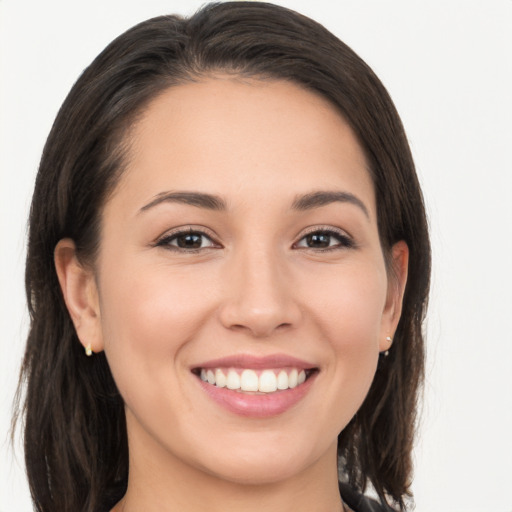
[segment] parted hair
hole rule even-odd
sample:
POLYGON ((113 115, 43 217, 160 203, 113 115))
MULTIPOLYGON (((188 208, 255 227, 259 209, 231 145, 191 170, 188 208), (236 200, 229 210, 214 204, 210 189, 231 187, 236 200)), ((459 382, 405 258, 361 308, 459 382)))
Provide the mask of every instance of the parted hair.
POLYGON ((388 358, 381 357, 370 391, 357 414, 338 437, 339 478, 361 492, 372 486, 382 501, 404 511, 411 494, 412 463, 411 458, 419 396, 424 370, 424 349, 422 325, 426 310, 430 273, 430 249, 424 203, 404 129, 388 93, 370 68, 347 46, 317 22, 285 8, 261 2, 228 2, 208 4, 191 17, 162 16, 140 23, 115 39, 82 73, 62 105, 46 142, 38 171, 30 213, 25 285, 31 321, 18 392, 23 423, 26 466, 35 510, 42 512, 96 512, 110 509, 126 490, 128 470, 128 447, 123 400, 118 391, 103 352, 86 358, 63 300, 54 264, 54 249, 60 238, 73 238, 80 261, 93 265, 99 247, 101 211, 122 175, 129 149, 129 131, 150 102, 167 88, 222 73, 262 80, 288 80, 326 98, 350 125, 366 155, 375 190, 380 239, 385 258, 396 241, 405 240, 410 250, 409 270, 401 317, 388 358))

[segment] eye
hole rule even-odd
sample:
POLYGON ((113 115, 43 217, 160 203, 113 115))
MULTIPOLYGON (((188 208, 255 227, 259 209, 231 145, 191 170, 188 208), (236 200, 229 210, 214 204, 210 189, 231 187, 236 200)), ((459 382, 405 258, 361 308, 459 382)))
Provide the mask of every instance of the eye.
POLYGON ((340 231, 332 229, 315 229, 317 230, 311 231, 301 238, 295 245, 295 247, 300 248, 323 250, 330 250, 348 248, 353 248, 355 245, 354 241, 347 235, 340 231))
POLYGON ((203 249, 215 248, 220 246, 214 242, 210 236, 203 232, 198 230, 189 229, 187 230, 183 230, 164 235, 161 239, 156 242, 156 246, 178 251, 192 252, 196 252, 203 249))

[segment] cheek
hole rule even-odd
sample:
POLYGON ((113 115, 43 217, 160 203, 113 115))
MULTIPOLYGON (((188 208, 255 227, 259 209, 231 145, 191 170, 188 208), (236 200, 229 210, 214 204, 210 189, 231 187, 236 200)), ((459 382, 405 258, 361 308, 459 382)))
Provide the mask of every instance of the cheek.
POLYGON ((387 292, 387 280, 385 272, 379 265, 367 265, 363 267, 353 266, 338 273, 332 272, 323 279, 317 279, 317 285, 308 292, 308 302, 315 305, 315 310, 313 314, 326 333, 327 338, 336 350, 347 352, 378 348, 378 343, 381 332, 381 324, 384 312, 387 292))
POLYGON ((378 363, 379 343, 382 333, 381 327, 387 292, 387 277, 384 269, 377 265, 368 265, 358 268, 354 267, 338 274, 332 274, 329 279, 317 279, 317 285, 311 288, 308 297, 308 303, 316 308, 310 312, 316 324, 320 328, 327 358, 325 362, 325 378, 332 383, 330 402, 340 404, 338 415, 335 419, 338 425, 346 424, 361 405, 372 383, 378 363))
POLYGON ((187 343, 204 324, 209 308, 208 294, 202 293, 202 284, 199 279, 182 271, 177 271, 156 266, 127 270, 118 264, 105 274, 100 293, 103 336, 106 354, 116 381, 123 381, 132 377, 137 372, 158 378, 157 368, 165 366, 170 369, 176 366, 187 343))

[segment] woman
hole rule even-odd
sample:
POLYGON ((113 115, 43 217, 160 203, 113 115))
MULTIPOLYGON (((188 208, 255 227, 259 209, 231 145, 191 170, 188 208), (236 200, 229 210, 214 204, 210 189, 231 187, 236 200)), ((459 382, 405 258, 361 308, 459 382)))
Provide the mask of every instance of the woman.
POLYGON ((44 149, 32 203, 26 275, 31 321, 23 372, 27 380, 25 443, 27 468, 34 502, 40 511, 232 510, 388 510, 391 504, 404 511, 411 481, 411 458, 417 394, 423 372, 422 326, 429 284, 430 250, 422 198, 403 128, 389 96, 374 74, 352 51, 317 23, 286 9, 261 2, 209 4, 188 20, 169 15, 141 23, 112 42, 80 77, 61 108, 44 149), (382 506, 359 494, 373 486, 382 506))

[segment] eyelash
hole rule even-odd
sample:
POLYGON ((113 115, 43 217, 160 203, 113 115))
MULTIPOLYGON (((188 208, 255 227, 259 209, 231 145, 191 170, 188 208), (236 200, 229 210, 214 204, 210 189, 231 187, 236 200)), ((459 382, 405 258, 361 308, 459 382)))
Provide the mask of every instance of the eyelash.
MULTIPOLYGON (((190 227, 187 229, 181 229, 167 234, 158 240, 155 244, 156 247, 162 247, 172 251, 181 252, 192 254, 215 248, 221 248, 220 244, 216 243, 208 232, 190 227), (189 248, 173 245, 172 242, 176 242, 180 237, 185 237, 187 236, 194 236, 208 239, 212 245, 205 247, 195 247, 189 248)), ((330 238, 329 245, 332 238, 336 239, 338 243, 334 245, 320 248, 308 247, 302 247, 303 249, 310 250, 317 252, 327 252, 346 249, 351 249, 356 247, 354 240, 343 231, 334 229, 331 227, 315 227, 303 234, 299 241, 293 244, 293 248, 300 248, 299 244, 308 237, 315 235, 322 235, 330 238)))
POLYGON ((187 229, 179 229, 173 232, 168 233, 158 240, 155 244, 156 247, 162 247, 177 252, 196 253, 206 250, 204 249, 220 248, 221 246, 214 241, 212 235, 201 229, 191 227, 187 229), (181 237, 185 237, 187 236, 195 236, 205 238, 211 241, 211 245, 207 247, 189 248, 172 245, 171 242, 176 241, 181 237))
POLYGON ((301 241, 313 235, 324 235, 337 240, 338 244, 331 246, 321 248, 305 247, 303 248, 319 252, 327 252, 346 249, 351 249, 356 247, 355 241, 347 234, 343 231, 330 227, 318 227, 311 228, 303 234, 299 241, 293 245, 296 248, 301 241))

